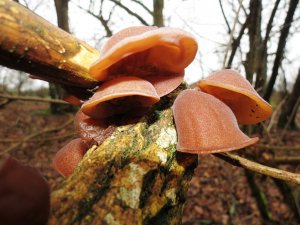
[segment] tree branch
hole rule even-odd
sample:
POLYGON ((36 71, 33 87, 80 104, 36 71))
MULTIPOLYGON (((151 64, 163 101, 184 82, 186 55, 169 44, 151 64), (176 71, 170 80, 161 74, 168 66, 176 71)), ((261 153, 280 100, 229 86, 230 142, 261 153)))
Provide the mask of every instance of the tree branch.
POLYGON ((299 0, 290 0, 289 8, 281 31, 274 62, 270 79, 265 92, 264 95, 264 100, 269 101, 271 96, 273 92, 273 88, 277 77, 279 68, 281 64, 283 56, 284 56, 284 52, 286 44, 287 36, 288 38, 290 28, 293 21, 293 18, 299 2, 299 0))
POLYGON ((223 67, 225 68, 226 63, 227 59, 227 57, 230 47, 232 43, 233 37, 235 31, 236 25, 238 21, 239 15, 239 13, 242 7, 242 3, 243 2, 239 1, 239 5, 238 10, 236 13, 236 14, 233 24, 230 34, 228 42, 226 47, 224 56, 223 67))
POLYGON ((218 153, 214 155, 236 166, 239 166, 249 170, 279 179, 298 184, 300 184, 300 174, 293 173, 274 168, 270 167, 254 162, 242 157, 235 154, 229 153, 218 153))
POLYGON ((3 98, 11 100, 29 101, 34 101, 50 103, 68 104, 69 104, 68 102, 61 100, 57 99, 45 98, 34 97, 24 96, 16 96, 10 95, 0 94, 0 97, 3 98))
POLYGON ((109 0, 112 2, 119 6, 119 7, 123 9, 129 14, 133 16, 139 20, 143 25, 149 26, 149 24, 139 15, 131 10, 127 7, 123 5, 120 1, 116 0, 109 0))
POLYGON ((130 0, 136 3, 142 7, 144 9, 151 15, 153 15, 153 12, 147 7, 145 7, 147 6, 140 1, 136 0, 130 0))
POLYGON ((23 138, 21 141, 17 143, 12 145, 8 148, 3 151, 0 152, 0 156, 4 156, 3 155, 10 152, 14 150, 22 144, 22 143, 27 141, 40 135, 47 133, 58 131, 71 124, 72 122, 73 124, 73 116, 71 116, 71 118, 65 123, 60 126, 46 129, 32 133, 29 135, 23 138))
POLYGON ((219 4, 222 12, 223 17, 227 26, 228 32, 229 35, 231 33, 231 29, 228 21, 223 8, 222 0, 219 0, 219 4))
POLYGON ((10 68, 20 70, 37 76, 45 80, 72 87, 79 87, 83 89, 95 87, 99 82, 90 76, 88 72, 89 68, 99 57, 99 52, 95 49, 64 31, 51 24, 47 21, 32 12, 21 5, 9 0, 0 0, 0 19, 1 23, 0 30, 0 64, 10 68))

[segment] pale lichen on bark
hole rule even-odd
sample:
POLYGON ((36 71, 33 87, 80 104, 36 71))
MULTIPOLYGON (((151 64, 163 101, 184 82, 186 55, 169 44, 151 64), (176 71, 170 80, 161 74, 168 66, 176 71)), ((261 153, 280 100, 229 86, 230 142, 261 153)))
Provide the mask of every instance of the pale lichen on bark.
POLYGON ((183 87, 164 98, 154 107, 150 113, 135 124, 128 124, 117 128, 114 133, 99 146, 92 147, 87 153, 74 174, 65 181, 58 190, 54 191, 52 195, 52 210, 49 224, 167 224, 180 224, 185 196, 193 171, 197 164, 197 156, 176 152, 176 132, 173 121, 171 106, 175 97, 183 87))

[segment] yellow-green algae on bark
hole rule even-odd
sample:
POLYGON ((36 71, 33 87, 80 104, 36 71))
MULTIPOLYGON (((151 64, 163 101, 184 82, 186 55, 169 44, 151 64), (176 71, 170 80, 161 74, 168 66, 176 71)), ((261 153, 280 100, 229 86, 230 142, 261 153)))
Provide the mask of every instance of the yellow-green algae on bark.
POLYGON ((193 174, 193 171, 197 164, 197 156, 176 152, 176 132, 173 121, 171 106, 177 94, 184 87, 182 86, 171 94, 160 101, 147 116, 143 117, 139 122, 118 127, 112 135, 99 146, 93 146, 87 153, 77 169, 58 189, 53 192, 51 201, 52 207, 49 223, 51 225, 58 224, 62 225, 83 224, 107 224, 112 225, 153 224, 181 224, 182 210, 189 182, 193 174))

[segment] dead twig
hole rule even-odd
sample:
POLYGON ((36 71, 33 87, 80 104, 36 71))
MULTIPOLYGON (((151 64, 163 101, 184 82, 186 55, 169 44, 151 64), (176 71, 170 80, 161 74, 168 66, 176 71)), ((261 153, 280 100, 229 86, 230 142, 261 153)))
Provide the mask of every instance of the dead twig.
POLYGON ((268 150, 282 150, 286 151, 288 150, 295 151, 300 150, 300 146, 279 146, 267 145, 259 144, 255 146, 255 147, 268 150))
POLYGON ((290 182, 297 183, 295 184, 300 184, 300 174, 293 173, 278 169, 271 167, 266 166, 252 161, 232 153, 218 153, 213 155, 224 160, 227 162, 236 166, 242 167, 249 170, 262 174, 275 178, 290 182))
POLYGON ((0 101, 0 108, 2 108, 6 105, 10 103, 12 101, 9 99, 4 99, 0 101))
POLYGON ((43 134, 53 132, 58 131, 64 128, 73 122, 73 116, 71 116, 71 118, 65 123, 58 127, 53 128, 45 129, 44 130, 35 132, 25 137, 20 141, 19 142, 12 145, 4 151, 0 152, 0 156, 1 156, 16 149, 18 147, 23 143, 33 138, 43 134))
POLYGON ((292 112, 284 128, 281 133, 279 140, 282 141, 285 135, 288 128, 291 123, 294 116, 297 112, 299 104, 300 104, 300 97, 298 97, 297 101, 293 108, 292 112))
POLYGON ((6 139, 0 140, 0 143, 6 143, 23 142, 41 142, 48 141, 59 140, 71 137, 75 135, 75 133, 67 133, 69 134, 58 136, 44 138, 40 138, 35 140, 26 140, 26 141, 14 138, 12 139, 6 139))
POLYGON ((298 163, 296 164, 300 163, 300 157, 298 156, 276 156, 276 157, 268 159, 269 160, 264 159, 267 161, 272 161, 272 162, 280 164, 281 163, 285 163, 289 164, 298 163))
POLYGON ((16 96, 10 95, 0 94, 0 97, 3 98, 11 100, 29 101, 36 101, 41 102, 54 103, 65 104, 69 104, 69 103, 62 100, 57 99, 45 98, 34 97, 24 96, 16 96))

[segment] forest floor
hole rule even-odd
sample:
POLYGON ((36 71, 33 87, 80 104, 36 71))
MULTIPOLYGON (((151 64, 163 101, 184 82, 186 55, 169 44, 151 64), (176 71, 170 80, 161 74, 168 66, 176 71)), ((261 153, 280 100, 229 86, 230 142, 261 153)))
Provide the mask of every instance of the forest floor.
MULTIPOLYGON (((184 210, 183 225, 206 225, 215 224, 242 225, 283 224, 287 225, 300 224, 300 193, 300 187, 289 183, 289 194, 293 194, 293 198, 297 203, 292 210, 273 179, 256 174, 254 178, 260 189, 260 194, 265 196, 265 205, 262 207, 270 214, 271 219, 267 219, 263 217, 248 182, 244 169, 233 166, 222 160, 212 155, 199 156, 199 163, 187 194, 187 201, 184 210)), ((13 156, 22 162, 38 168, 48 181, 52 189, 64 179, 52 168, 52 160, 56 152, 67 142, 75 137, 72 118, 74 117, 70 114, 58 115, 51 115, 48 110, 49 106, 47 103, 27 102, 14 101, 0 109, 0 152, 7 151, 13 156)), ((300 146, 300 131, 287 131, 284 140, 279 142, 281 131, 274 131, 267 135, 268 140, 261 140, 262 144, 271 142, 273 146, 288 146, 283 149, 274 151, 270 150, 264 150, 257 146, 246 150, 245 154, 254 156, 261 159, 262 163, 265 160, 274 164, 273 157, 300 157, 300 149, 289 150, 290 147, 300 146)), ((300 162, 296 163, 276 163, 276 167, 293 172, 300 173, 300 162)), ((298 115, 298 124, 300 124, 300 115, 298 115)))

